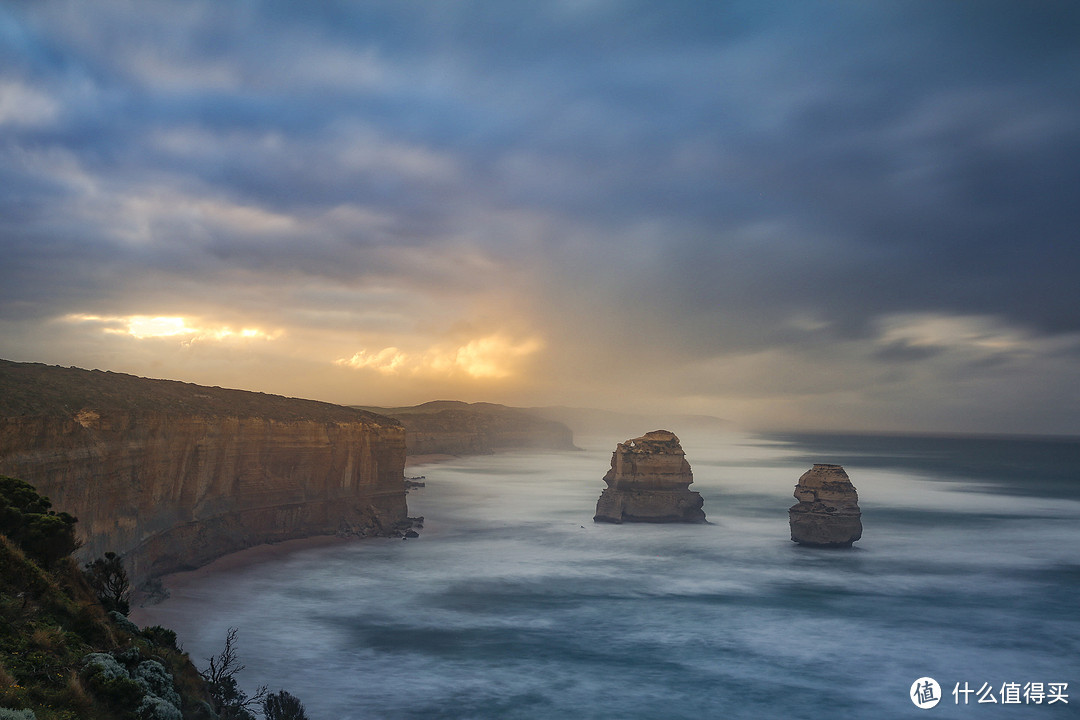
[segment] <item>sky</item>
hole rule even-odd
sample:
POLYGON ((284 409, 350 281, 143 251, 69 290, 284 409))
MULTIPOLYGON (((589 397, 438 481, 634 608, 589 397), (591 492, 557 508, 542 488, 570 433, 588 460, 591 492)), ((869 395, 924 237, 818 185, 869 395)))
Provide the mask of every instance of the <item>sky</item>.
POLYGON ((919 1, 651 2, 633 0, 279 1, 1 0, 0 16, 0 358, 102 369, 353 404, 404 405, 443 399, 713 415, 747 428, 1080 434, 1080 9, 1072 2, 919 1))

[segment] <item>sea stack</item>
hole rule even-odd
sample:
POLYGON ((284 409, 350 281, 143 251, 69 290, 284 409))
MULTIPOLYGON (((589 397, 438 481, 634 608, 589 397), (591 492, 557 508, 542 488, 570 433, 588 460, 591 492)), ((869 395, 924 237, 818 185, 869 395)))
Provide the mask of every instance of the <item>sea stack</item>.
POLYGON ((862 536, 861 512, 858 503, 858 494, 842 466, 830 464, 814 464, 812 468, 801 476, 794 490, 794 497, 800 501, 789 509, 791 540, 802 545, 820 547, 849 547, 862 536))
POLYGON ((594 522, 705 523, 706 519, 702 509, 703 501, 699 493, 687 489, 694 479, 677 435, 665 430, 657 430, 619 444, 613 453, 610 468, 604 479, 608 486, 598 500, 594 522))

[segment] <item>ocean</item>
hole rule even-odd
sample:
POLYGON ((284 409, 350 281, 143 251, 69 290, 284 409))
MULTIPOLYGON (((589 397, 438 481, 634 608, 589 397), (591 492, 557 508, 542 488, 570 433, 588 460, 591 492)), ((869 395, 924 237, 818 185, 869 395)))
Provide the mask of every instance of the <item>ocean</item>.
POLYGON ((173 587, 170 599, 138 611, 139 623, 172 626, 198 666, 221 649, 228 628, 236 626, 243 688, 285 689, 302 699, 312 720, 474 719, 941 718, 1052 718, 1080 716, 1080 440, 894 436, 679 433, 710 523, 705 525, 594 524, 591 519, 617 437, 578 438, 583 452, 509 452, 411 468, 427 485, 409 494, 410 514, 426 517, 420 539, 359 541, 304 548, 263 561, 212 567, 173 587), (864 538, 847 550, 801 548, 790 541, 787 512, 797 478, 815 462, 843 464, 860 495, 864 538), (936 680, 938 705, 927 710, 915 706, 911 686, 922 677, 936 680))

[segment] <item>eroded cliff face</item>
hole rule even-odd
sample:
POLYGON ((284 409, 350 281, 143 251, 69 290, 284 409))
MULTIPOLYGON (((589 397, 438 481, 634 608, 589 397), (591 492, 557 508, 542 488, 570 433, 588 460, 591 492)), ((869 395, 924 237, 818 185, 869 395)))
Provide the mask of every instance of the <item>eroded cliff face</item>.
POLYGON ((613 453, 610 468, 604 479, 608 486, 598 500, 594 521, 605 522, 704 523, 706 519, 700 494, 687 488, 693 481, 692 471, 677 436, 666 430, 657 430, 619 444, 613 453))
MULTIPOLYGON (((47 403, 34 412, 0 417, 0 473, 29 481, 58 508, 78 516, 77 532, 85 543, 80 555, 91 559, 111 550, 124 555, 135 581, 204 564, 223 554, 267 542, 331 533, 388 534, 408 522, 404 484, 405 436, 403 427, 392 419, 321 403, 173 383, 165 388, 171 391, 200 390, 184 410, 172 400, 155 403, 141 395, 134 410, 98 391, 80 395, 78 409, 47 403), (237 415, 227 414, 230 404, 240 409, 237 415), (256 415, 262 405, 271 416, 256 415)), ((125 394, 140 387, 152 396, 157 388, 130 383, 139 379, 122 375, 125 394)))

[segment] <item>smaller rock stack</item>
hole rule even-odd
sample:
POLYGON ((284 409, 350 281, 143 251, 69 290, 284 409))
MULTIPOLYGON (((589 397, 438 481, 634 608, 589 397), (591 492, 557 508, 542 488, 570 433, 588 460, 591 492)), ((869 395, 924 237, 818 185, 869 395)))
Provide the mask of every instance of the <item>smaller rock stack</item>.
POLYGON ((618 444, 612 456, 611 467, 604 479, 608 486, 598 500, 594 522, 705 523, 706 519, 702 509, 703 501, 699 493, 689 490, 688 486, 693 482, 693 476, 678 437, 669 431, 658 430, 618 444))
POLYGON ((794 497, 800 501, 789 509, 789 517, 792 541, 804 545, 820 547, 848 547, 862 536, 861 512, 858 503, 858 494, 842 466, 830 464, 814 464, 812 468, 801 476, 794 490, 794 497))

